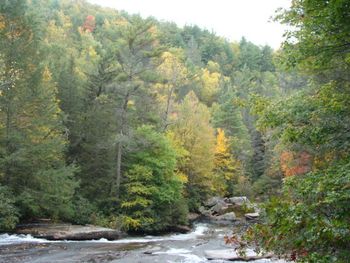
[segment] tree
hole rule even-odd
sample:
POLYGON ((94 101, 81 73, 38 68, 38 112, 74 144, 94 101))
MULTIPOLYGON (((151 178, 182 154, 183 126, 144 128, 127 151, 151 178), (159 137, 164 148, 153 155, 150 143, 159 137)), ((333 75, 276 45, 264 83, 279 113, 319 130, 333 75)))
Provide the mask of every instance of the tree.
POLYGON ((148 93, 143 93, 144 89, 147 88, 147 83, 152 80, 153 76, 152 71, 156 66, 155 59, 160 56, 161 52, 157 40, 157 33, 152 19, 142 20, 139 16, 135 16, 128 20, 124 19, 119 21, 120 26, 119 37, 117 41, 118 47, 115 54, 119 68, 115 92, 117 96, 117 100, 120 106, 117 110, 116 122, 118 123, 118 131, 119 135, 116 147, 116 167, 114 189, 117 199, 120 193, 119 189, 122 175, 122 163, 123 149, 128 138, 131 126, 130 119, 130 111, 135 97, 148 93))
POLYGON ((187 154, 186 158, 181 167, 179 167, 180 171, 187 175, 188 181, 186 186, 187 196, 190 202, 189 207, 193 210, 197 209, 200 202, 213 192, 213 178, 212 173, 214 166, 214 154, 215 140, 214 131, 210 124, 210 113, 207 107, 203 104, 199 102, 194 92, 190 92, 184 99, 183 103, 178 108, 176 115, 176 120, 172 128, 174 134, 175 140, 181 142, 183 148, 186 150, 187 154))
POLYGON ((286 39, 283 45, 285 51, 284 64, 291 66, 301 66, 304 70, 313 71, 326 70, 330 68, 340 68, 339 60, 346 66, 349 67, 349 56, 348 56, 350 44, 349 34, 350 28, 348 21, 349 4, 347 0, 321 2, 316 0, 307 1, 303 0, 298 0, 293 2, 289 10, 282 10, 275 19, 296 29, 286 32, 286 39))
POLYGON ((162 104, 164 104, 164 108, 165 108, 162 119, 162 127, 165 131, 171 123, 169 119, 169 115, 174 111, 173 106, 174 101, 176 97, 176 94, 181 86, 185 84, 187 80, 187 70, 179 58, 180 54, 175 54, 180 52, 180 50, 174 50, 175 55, 169 52, 164 52, 162 55, 162 64, 159 65, 157 69, 159 73, 163 79, 164 84, 157 84, 157 95, 162 104))
POLYGON ((25 13, 26 9, 25 1, 3 2, 0 7, 1 13, 5 26, 1 28, 0 54, 3 65, 1 77, 2 90, 0 105, 1 109, 0 113, 1 123, 6 124, 0 126, 0 143, 3 150, 0 163, 2 176, 1 181, 12 190, 16 197, 16 203, 21 209, 21 216, 27 217, 38 217, 43 216, 69 218, 72 212, 71 201, 77 184, 73 176, 76 169, 73 165, 69 166, 65 164, 64 154, 66 143, 62 121, 62 114, 58 106, 58 102, 56 98, 56 88, 52 81, 51 74, 48 68, 41 64, 43 55, 39 42, 40 31, 35 28, 34 18, 25 13))
POLYGON ((172 143, 162 134, 155 132, 153 128, 149 126, 142 126, 136 130, 128 157, 129 166, 123 186, 125 192, 122 196, 122 201, 121 206, 124 213, 124 220, 125 227, 131 230, 156 231, 166 230, 173 226, 180 224, 186 224, 187 207, 183 201, 183 180, 180 174, 176 172, 177 155, 172 143))
POLYGON ((217 192, 221 195, 232 195, 239 180, 238 180, 242 173, 241 169, 241 165, 239 161, 233 159, 229 149, 228 140, 225 136, 225 131, 219 128, 217 131, 215 151, 214 168, 215 179, 214 182, 215 186, 214 187, 217 192))
POLYGON ((282 160, 282 168, 288 176, 285 180, 282 195, 278 198, 274 198, 265 204, 266 213, 265 220, 251 231, 251 238, 265 249, 288 256, 298 262, 347 262, 349 255, 349 217, 348 204, 350 195, 348 187, 349 183, 349 110, 350 87, 348 75, 349 38, 350 28, 345 18, 349 10, 348 1, 307 1, 301 0, 292 2, 291 8, 277 17, 284 22, 292 26, 293 30, 287 32, 287 40, 284 44, 284 57, 282 61, 285 65, 295 67, 313 75, 307 89, 298 92, 285 99, 266 104, 259 121, 261 129, 270 130, 289 153, 282 160), (300 159, 300 165, 289 168, 286 164, 286 160, 296 161, 300 159), (300 156, 295 156, 290 152, 300 152, 300 156))

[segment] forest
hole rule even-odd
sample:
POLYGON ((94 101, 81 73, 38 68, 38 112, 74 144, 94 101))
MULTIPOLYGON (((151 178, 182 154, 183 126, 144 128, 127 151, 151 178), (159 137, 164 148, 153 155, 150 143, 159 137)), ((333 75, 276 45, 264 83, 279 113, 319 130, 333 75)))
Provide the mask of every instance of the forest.
POLYGON ((176 225, 186 225, 188 212, 197 212, 203 201, 212 196, 246 196, 262 204, 264 214, 262 222, 251 227, 245 239, 268 251, 302 262, 347 262, 350 254, 350 2, 346 0, 293 0, 288 10, 278 10, 274 20, 290 26, 280 50, 255 44, 244 38, 235 43, 194 25, 179 27, 175 24, 94 5, 82 0, 1 0, 0 5, 0 229, 6 231, 16 228, 16 224, 42 218, 78 224, 94 224, 132 232, 155 233, 169 230, 176 225))

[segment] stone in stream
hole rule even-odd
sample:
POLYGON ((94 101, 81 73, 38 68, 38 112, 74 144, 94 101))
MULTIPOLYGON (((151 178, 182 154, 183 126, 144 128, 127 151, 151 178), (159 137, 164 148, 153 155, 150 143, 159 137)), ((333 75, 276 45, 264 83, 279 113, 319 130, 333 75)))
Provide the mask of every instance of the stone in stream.
POLYGON ((153 255, 156 251, 157 252, 162 251, 163 248, 159 246, 155 246, 157 247, 153 247, 148 250, 144 251, 143 254, 153 255))
POLYGON ((204 204, 206 207, 211 207, 215 205, 219 202, 225 202, 224 198, 220 197, 219 197, 215 196, 217 197, 213 197, 209 198, 205 203, 204 201, 204 204))
POLYGON ((187 218, 189 222, 193 222, 199 218, 200 218, 201 215, 196 213, 191 213, 192 212, 188 213, 188 214, 187 218))
POLYGON ((236 216, 234 212, 230 212, 219 216, 217 216, 213 219, 220 221, 233 221, 237 220, 236 216))
POLYGON ((254 212, 256 213, 247 213, 246 212, 245 217, 247 220, 251 220, 256 219, 260 216, 258 212, 254 212))
POLYGON ((29 224, 20 226, 16 230, 16 234, 29 234, 37 238, 44 238, 50 240, 86 240, 99 239, 104 238, 108 240, 115 240, 125 236, 125 233, 121 232, 122 231, 107 228, 90 225, 85 225, 57 224, 29 224))
POLYGON ((223 214, 229 207, 227 203, 222 200, 218 201, 210 210, 212 215, 213 214, 223 214))
POLYGON ((228 198, 228 202, 232 204, 234 204, 239 206, 248 205, 246 206, 251 206, 251 204, 249 200, 246 196, 241 196, 239 197, 234 197, 228 198))
POLYGON ((171 232, 184 233, 182 234, 190 232, 192 230, 189 226, 183 225, 175 225, 177 226, 173 226, 170 228, 171 232))
POLYGON ((241 255, 236 251, 233 249, 223 249, 219 250, 208 250, 204 251, 204 253, 207 259, 212 260, 225 260, 234 261, 238 260, 249 261, 254 260, 271 258, 272 256, 271 254, 265 255, 260 255, 256 253, 252 250, 248 248, 245 252, 245 255, 241 255))

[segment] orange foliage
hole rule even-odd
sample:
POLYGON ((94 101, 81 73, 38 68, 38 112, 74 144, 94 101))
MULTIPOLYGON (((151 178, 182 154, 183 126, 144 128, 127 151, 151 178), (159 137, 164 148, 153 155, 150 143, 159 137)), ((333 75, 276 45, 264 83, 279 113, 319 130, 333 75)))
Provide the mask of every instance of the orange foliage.
POLYGON ((311 171, 311 156, 308 152, 304 151, 298 152, 299 153, 294 153, 289 151, 285 151, 281 154, 280 159, 281 169, 286 177, 291 176, 297 175, 301 175, 311 171))
POLYGON ((91 15, 88 15, 85 20, 83 27, 82 27, 85 32, 90 32, 90 33, 94 31, 96 23, 95 25, 95 17, 91 15))

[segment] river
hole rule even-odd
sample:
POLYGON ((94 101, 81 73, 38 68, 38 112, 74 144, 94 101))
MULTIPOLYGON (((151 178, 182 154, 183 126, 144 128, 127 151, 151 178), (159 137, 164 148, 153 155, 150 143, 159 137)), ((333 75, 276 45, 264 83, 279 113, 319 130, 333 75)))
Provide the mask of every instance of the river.
MULTIPOLYGON (((186 263, 199 263, 206 262, 217 263, 230 261, 216 260, 207 260, 204 255, 204 250, 226 249, 231 247, 224 242, 224 236, 232 234, 232 227, 222 226, 206 223, 196 223, 192 232, 185 234, 173 234, 158 236, 131 237, 113 241, 109 241, 104 239, 87 241, 50 241, 43 239, 34 238, 29 235, 18 235, 0 234, 0 262, 3 263, 69 263, 103 263, 101 262, 124 263, 173 263, 177 262, 186 263)), ((281 263, 285 261, 279 260, 263 259, 254 261, 256 263, 281 263)))

